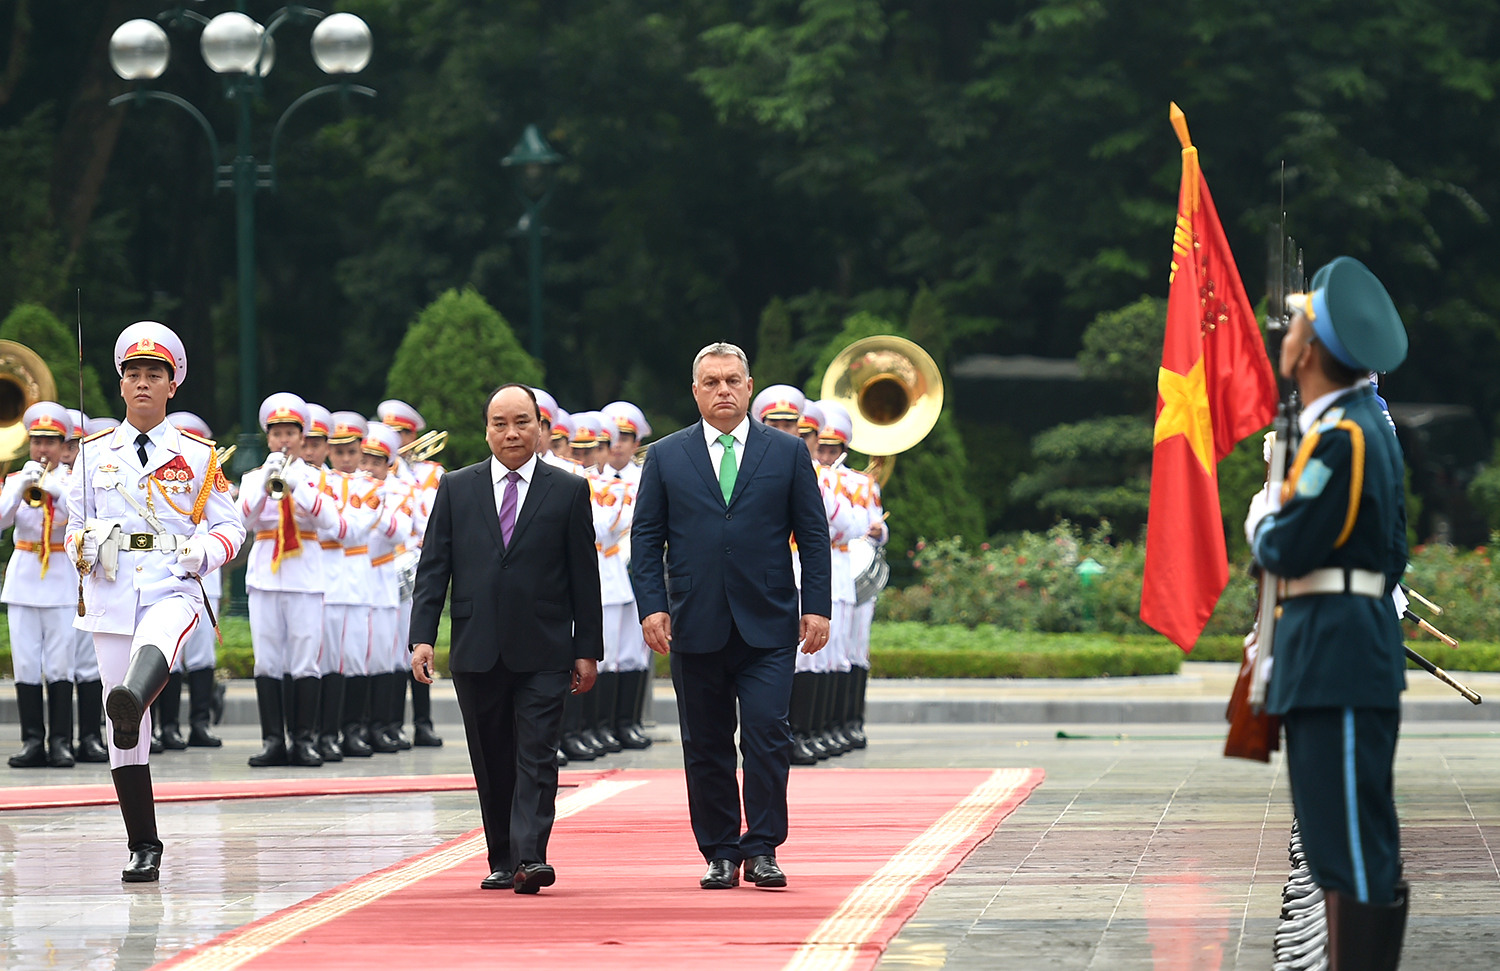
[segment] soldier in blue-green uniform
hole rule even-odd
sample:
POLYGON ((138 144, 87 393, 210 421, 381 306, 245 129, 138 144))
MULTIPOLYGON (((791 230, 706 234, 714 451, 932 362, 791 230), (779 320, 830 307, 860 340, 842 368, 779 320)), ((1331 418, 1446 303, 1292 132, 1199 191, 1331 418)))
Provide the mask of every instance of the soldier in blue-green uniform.
POLYGON ((1282 717, 1287 739, 1287 764, 1295 807, 1312 875, 1325 894, 1330 969, 1396 969, 1404 933, 1408 888, 1402 879, 1392 773, 1405 677, 1402 633, 1391 595, 1405 569, 1407 556, 1403 458, 1392 427, 1384 415, 1367 375, 1392 371, 1406 356, 1408 336, 1381 282, 1359 261, 1343 256, 1316 273, 1311 291, 1288 299, 1295 312, 1281 352, 1280 373, 1296 382, 1305 405, 1298 422, 1304 436, 1279 497, 1264 492, 1253 501, 1246 527, 1257 562, 1282 579, 1267 710, 1282 717))

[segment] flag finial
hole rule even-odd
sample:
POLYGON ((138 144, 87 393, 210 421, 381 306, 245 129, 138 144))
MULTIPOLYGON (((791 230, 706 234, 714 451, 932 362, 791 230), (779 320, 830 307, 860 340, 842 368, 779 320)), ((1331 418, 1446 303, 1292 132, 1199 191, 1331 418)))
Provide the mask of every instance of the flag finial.
POLYGON ((1191 148, 1192 144, 1186 120, 1185 115, 1175 102, 1170 102, 1169 117, 1172 125, 1178 136, 1183 149, 1191 148))

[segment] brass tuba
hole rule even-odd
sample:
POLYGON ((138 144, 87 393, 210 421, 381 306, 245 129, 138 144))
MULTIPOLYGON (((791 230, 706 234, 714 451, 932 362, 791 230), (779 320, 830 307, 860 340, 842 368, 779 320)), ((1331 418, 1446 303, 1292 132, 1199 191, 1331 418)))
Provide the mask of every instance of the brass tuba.
POLYGON ((884 486, 891 474, 895 455, 916 446, 932 430, 941 412, 944 396, 942 376, 934 359, 916 343, 901 337, 884 335, 858 340, 839 353, 826 371, 821 384, 821 398, 836 400, 849 411, 854 429, 850 447, 871 457, 865 470, 884 486))
POLYGON ((22 420, 27 408, 39 401, 56 401, 57 390, 52 373, 40 356, 28 347, 14 341, 0 340, 0 464, 6 465, 29 457, 29 436, 22 420))

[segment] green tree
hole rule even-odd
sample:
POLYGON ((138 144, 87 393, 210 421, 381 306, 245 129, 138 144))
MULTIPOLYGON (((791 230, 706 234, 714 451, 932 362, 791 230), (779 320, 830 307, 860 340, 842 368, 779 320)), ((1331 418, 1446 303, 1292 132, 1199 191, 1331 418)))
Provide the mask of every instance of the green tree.
POLYGON ((1082 348, 1076 357, 1085 378, 1116 382, 1123 386, 1132 400, 1143 410, 1154 406, 1166 324, 1167 300, 1143 295, 1136 301, 1118 309, 1098 314, 1082 335, 1082 348))
MULTIPOLYGON (((57 402, 68 408, 78 408, 78 352, 77 337, 66 328, 51 311, 37 304, 23 303, 15 307, 0 324, 0 339, 21 343, 37 353, 51 371, 57 391, 57 402)), ((100 377, 91 364, 83 367, 83 379, 85 402, 84 413, 92 417, 105 417, 114 413, 103 393, 100 377)))
POLYGON ((1011 499, 1016 502, 1030 502, 1061 520, 1097 524, 1108 519, 1118 536, 1132 539, 1145 524, 1149 501, 1152 424, 1145 416, 1129 415, 1058 425, 1037 435, 1031 444, 1036 470, 1019 475, 1011 486, 1011 499))
POLYGON ((453 468, 479 461, 490 453, 485 442, 482 409, 487 393, 501 383, 516 382, 540 386, 544 375, 540 364, 523 349, 506 320, 472 288, 447 290, 423 310, 411 324, 397 351, 387 379, 387 394, 410 402, 424 417, 430 427, 450 432, 443 459, 453 468))
POLYGON ((757 386, 762 388, 777 384, 796 384, 798 369, 792 343, 792 328, 791 317, 785 304, 779 297, 770 301, 762 311, 752 372, 757 386))

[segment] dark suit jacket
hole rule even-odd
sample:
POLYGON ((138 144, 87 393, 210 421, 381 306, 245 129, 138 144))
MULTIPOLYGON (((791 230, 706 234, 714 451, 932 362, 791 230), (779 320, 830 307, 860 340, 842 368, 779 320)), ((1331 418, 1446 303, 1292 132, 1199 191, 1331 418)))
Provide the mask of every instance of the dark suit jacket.
POLYGON ((800 613, 831 615, 829 530, 813 465, 802 440, 751 421, 731 500, 726 504, 708 452, 701 421, 655 443, 647 452, 632 525, 632 580, 640 617, 667 610, 672 616, 674 653, 705 653, 719 650, 727 642, 731 617, 748 645, 758 648, 788 647, 798 643, 800 613), (795 531, 802 565, 801 607, 793 576, 789 539, 795 531))
POLYGON ((477 674, 491 670, 498 660, 515 672, 571 670, 576 658, 603 658, 601 595, 588 480, 538 461, 507 549, 502 541, 488 460, 447 474, 440 480, 416 577, 410 635, 411 643, 435 643, 444 600, 452 580, 450 670, 477 674))

